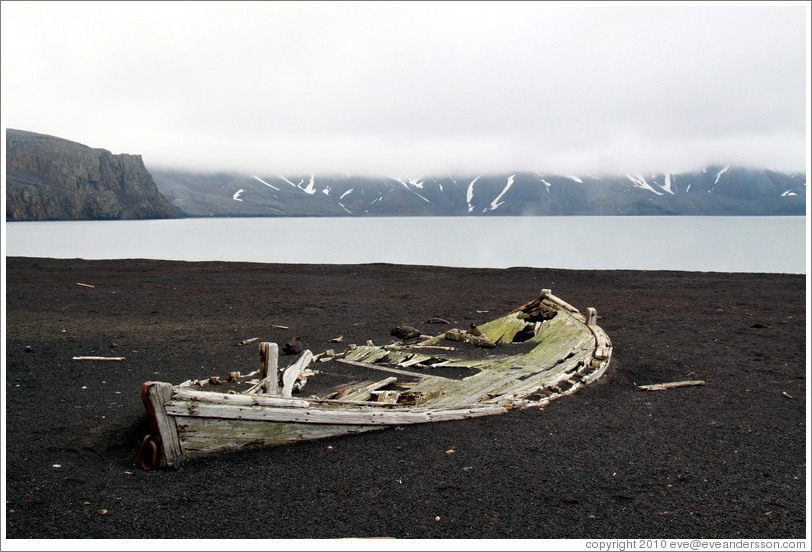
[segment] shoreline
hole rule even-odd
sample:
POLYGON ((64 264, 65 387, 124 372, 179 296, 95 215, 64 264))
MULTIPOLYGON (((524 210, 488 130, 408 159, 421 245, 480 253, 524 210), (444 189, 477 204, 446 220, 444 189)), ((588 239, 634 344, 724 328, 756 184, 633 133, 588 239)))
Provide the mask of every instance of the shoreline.
POLYGON ((341 265, 203 261, 93 260, 8 257, 6 261, 6 529, 8 538, 330 538, 363 537, 491 539, 606 538, 803 538, 806 534, 806 277, 794 274, 513 268, 485 269, 378 263, 341 265), (534 297, 544 287, 582 310, 593 306, 615 349, 608 373, 596 383, 545 407, 462 421, 427 424, 287 446, 249 449, 192 460, 179 469, 144 473, 133 462, 133 446, 145 428, 139 386, 150 378, 173 382, 255 368, 256 350, 237 343, 252 337, 282 343, 296 331, 315 354, 331 346, 331 338, 343 333, 346 343, 389 342, 389 328, 438 316, 462 325, 500 315, 534 297), (703 378, 705 386, 646 392, 639 385, 703 378), (86 355, 122 356, 122 363, 77 362, 71 358, 86 355), (255 512, 275 523, 259 524, 255 512))

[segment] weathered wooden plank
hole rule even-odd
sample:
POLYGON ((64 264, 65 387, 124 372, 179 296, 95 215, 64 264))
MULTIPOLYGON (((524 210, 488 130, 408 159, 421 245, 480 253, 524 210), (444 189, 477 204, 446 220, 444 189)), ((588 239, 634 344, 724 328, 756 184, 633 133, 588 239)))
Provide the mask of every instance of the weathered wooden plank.
POLYGON ((313 360, 313 353, 309 350, 304 350, 299 356, 293 364, 286 368, 282 375, 282 382, 283 386, 281 392, 281 396, 284 398, 291 398, 292 396, 293 385, 298 377, 302 372, 313 360))
POLYGON ((559 297, 556 296, 551 293, 547 293, 544 298, 544 299, 573 313, 579 313, 580 311, 576 308, 559 297))
POLYGON ((295 423, 269 423, 264 421, 242 420, 227 420, 208 418, 177 417, 177 421, 179 433, 184 452, 188 453, 199 452, 207 452, 238 447, 262 445, 275 445, 342 435, 362 433, 367 431, 385 429, 387 426, 341 425, 322 425, 295 423))
POLYGON ((382 348, 373 346, 359 346, 344 355, 344 359, 372 363, 385 357, 388 355, 388 351, 382 348))
POLYGON ((398 380, 396 376, 392 376, 364 386, 337 398, 349 401, 365 401, 370 397, 372 392, 388 385, 398 380))
POLYGON ((410 359, 397 364, 402 367, 407 367, 422 363, 427 361, 434 357, 430 355, 418 354, 414 354, 410 359))
POLYGON ((582 351, 581 353, 567 359, 558 365, 551 369, 531 376, 525 379, 511 381, 500 387, 493 389, 489 394, 499 397, 525 397, 537 392, 547 387, 551 387, 559 384, 563 382, 568 378, 584 363, 588 361, 590 356, 588 351, 582 351))
POLYGON ((637 387, 640 389, 649 391, 670 389, 674 388, 690 386, 698 386, 705 385, 705 381, 701 380, 686 380, 688 381, 683 381, 662 383, 646 385, 641 385, 637 387))
POLYGON ((345 358, 336 358, 335 360, 339 362, 366 368, 404 375, 412 376, 420 378, 433 378, 445 380, 449 379, 440 376, 425 374, 398 369, 364 362, 349 360, 345 358))
POLYGON ((270 406, 307 407, 311 404, 307 400, 287 398, 263 395, 247 395, 242 393, 234 394, 196 390, 192 388, 180 388, 176 387, 171 397, 172 401, 194 401, 237 405, 244 406, 270 406))
POLYGON ((500 413, 507 410, 500 405, 474 405, 453 408, 414 410, 406 408, 401 410, 369 408, 338 408, 329 410, 314 408, 290 408, 284 407, 266 408, 202 403, 174 402, 166 404, 166 412, 174 416, 183 416, 243 420, 253 420, 270 422, 353 425, 399 425, 454 420, 500 413))

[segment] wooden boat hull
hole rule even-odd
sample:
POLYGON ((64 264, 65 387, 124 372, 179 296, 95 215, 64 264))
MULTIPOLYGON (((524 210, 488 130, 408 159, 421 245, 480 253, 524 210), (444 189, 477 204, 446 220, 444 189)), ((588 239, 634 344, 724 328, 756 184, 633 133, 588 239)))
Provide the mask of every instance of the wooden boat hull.
MULTIPOLYGON (((588 309, 585 315, 544 289, 539 297, 506 315, 478 327, 484 336, 475 338, 456 330, 428 340, 415 347, 356 347, 348 350, 338 361, 388 372, 390 377, 359 389, 352 389, 342 398, 293 398, 290 391, 295 375, 283 374, 283 392, 278 392, 275 344, 260 343, 260 355, 263 373, 273 374, 255 385, 250 392, 224 393, 196 389, 187 382, 177 386, 162 382, 145 382, 141 392, 152 433, 144 439, 139 456, 144 469, 174 465, 184 455, 260 445, 275 445, 359 433, 396 426, 463 419, 504 413, 510 409, 545 405, 556 398, 572 393, 598 379, 608 367, 612 349, 611 340, 596 323, 595 309, 588 309), (496 347, 520 341, 529 341, 536 345, 523 353, 478 359, 453 358, 451 352, 437 365, 474 368, 475 374, 458 380, 407 370, 402 367, 423 366, 438 354, 425 352, 433 349, 454 350, 438 344, 446 339, 467 340, 496 347), (378 391, 404 375, 417 379, 406 392, 378 391), (389 392, 394 400, 379 402, 370 398, 389 392)), ((309 354, 299 364, 309 364, 313 357, 309 354)))

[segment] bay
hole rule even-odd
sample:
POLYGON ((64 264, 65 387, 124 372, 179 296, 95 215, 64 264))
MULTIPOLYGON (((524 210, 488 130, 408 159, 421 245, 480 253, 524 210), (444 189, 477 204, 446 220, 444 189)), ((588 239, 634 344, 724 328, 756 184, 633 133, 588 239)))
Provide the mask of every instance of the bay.
POLYGON ((807 273, 807 217, 569 217, 412 217, 332 218, 195 218, 171 220, 10 222, 5 224, 5 256, 99 259, 137 258, 192 261, 239 261, 269 263, 343 264, 383 263, 494 268, 521 266, 542 268, 665 270, 725 272, 807 273))

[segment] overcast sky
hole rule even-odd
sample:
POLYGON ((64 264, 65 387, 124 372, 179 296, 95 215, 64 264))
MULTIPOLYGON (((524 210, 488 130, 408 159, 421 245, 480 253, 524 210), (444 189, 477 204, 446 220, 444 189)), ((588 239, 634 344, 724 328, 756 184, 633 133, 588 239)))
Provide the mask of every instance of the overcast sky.
POLYGON ((147 166, 260 173, 331 172, 396 176, 526 170, 564 173, 678 171, 720 162, 787 170, 806 170, 810 3, 720 4, 624 4, 540 2, 289 2, 36 2, 2 2, 2 96, 3 126, 54 135, 117 153, 141 153, 147 166))

